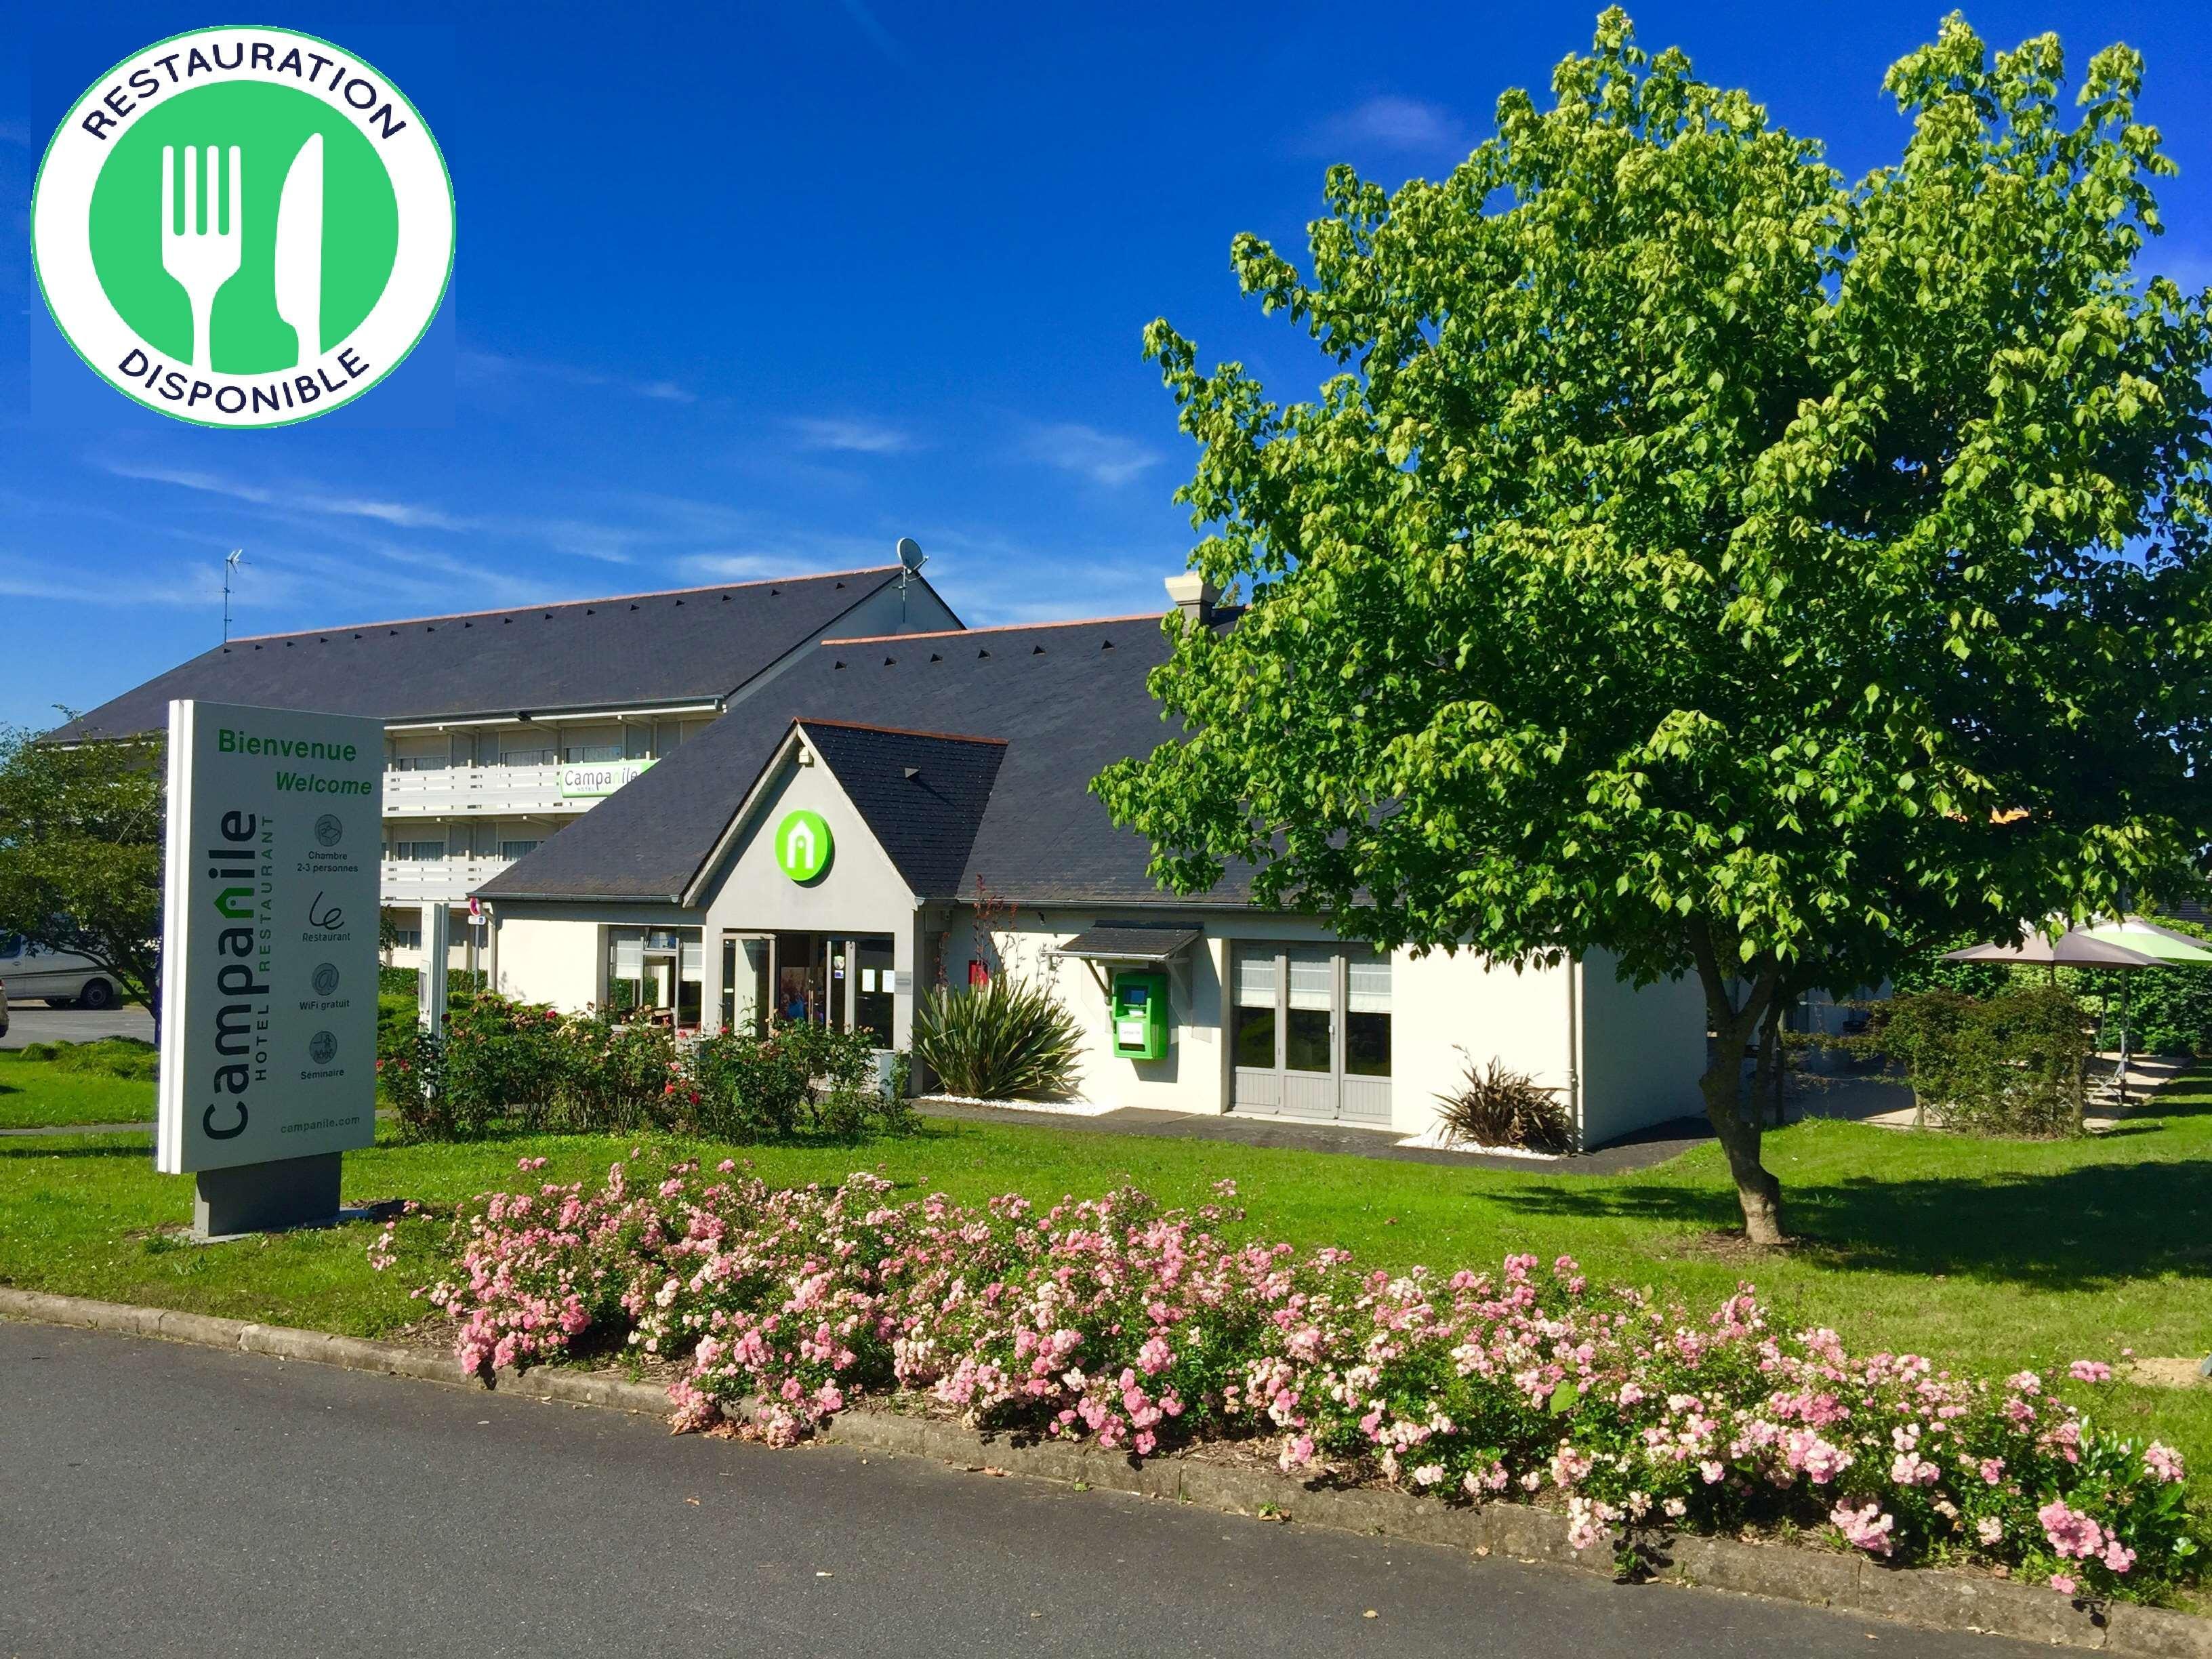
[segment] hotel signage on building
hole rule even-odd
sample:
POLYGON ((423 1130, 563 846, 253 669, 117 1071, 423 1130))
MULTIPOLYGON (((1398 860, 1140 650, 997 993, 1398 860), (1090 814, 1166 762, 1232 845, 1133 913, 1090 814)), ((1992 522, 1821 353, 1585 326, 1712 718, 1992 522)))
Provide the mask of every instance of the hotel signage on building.
POLYGON ((607 796, 639 776, 654 763, 649 758, 600 763, 565 764, 559 769, 558 790, 562 799, 593 799, 607 796))
POLYGON ((372 1145, 374 1137, 378 888, 383 731, 377 720, 180 700, 170 703, 157 1169, 179 1174, 291 1159, 372 1145))
POLYGON ((806 884, 820 878, 829 867, 834 848, 831 830, 824 818, 814 811, 801 809, 787 812, 776 827, 774 848, 779 866, 793 883, 806 884))

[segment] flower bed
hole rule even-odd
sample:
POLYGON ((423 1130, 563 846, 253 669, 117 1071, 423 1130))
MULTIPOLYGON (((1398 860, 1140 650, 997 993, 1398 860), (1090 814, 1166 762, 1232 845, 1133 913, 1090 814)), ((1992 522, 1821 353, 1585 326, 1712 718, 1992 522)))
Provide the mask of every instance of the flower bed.
MULTIPOLYGON (((1498 1273, 1361 1274, 1346 1252, 1224 1240, 1234 1210, 1164 1211, 1132 1190, 1039 1212, 1017 1195, 971 1209, 939 1197, 893 1205, 887 1182, 857 1173, 838 1188, 775 1189, 724 1164, 636 1168, 634 1156, 595 1191, 568 1184, 486 1196, 453 1227, 450 1275, 417 1292, 458 1320, 457 1354, 471 1370, 532 1364, 583 1347, 626 1346, 678 1367, 671 1393, 679 1428, 723 1425, 785 1445, 866 1394, 915 1390, 981 1426, 1027 1429, 1146 1455, 1206 1439, 1264 1437, 1288 1471, 1378 1480, 1452 1502, 1513 1498, 1564 1507, 1577 1547, 1626 1547, 1641 1527, 1808 1528, 1887 1561, 1978 1562, 2070 1594, 2149 1597, 2195 1576, 2195 1545, 2179 1455, 2104 1433, 2062 1392, 2094 1391, 2112 1376, 2101 1362, 2075 1361, 2067 1378, 1958 1376, 1916 1355, 1852 1355, 1832 1330, 1778 1330, 1748 1285, 1702 1319, 1629 1291, 1589 1285, 1571 1260, 1510 1256, 1498 1273)), ((387 1229, 374 1259, 392 1261, 397 1236, 387 1229)))

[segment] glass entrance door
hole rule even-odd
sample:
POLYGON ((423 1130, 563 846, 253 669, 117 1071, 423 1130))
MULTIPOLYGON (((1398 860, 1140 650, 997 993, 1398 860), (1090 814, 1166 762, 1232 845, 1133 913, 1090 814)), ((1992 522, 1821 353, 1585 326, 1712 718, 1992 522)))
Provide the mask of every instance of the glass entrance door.
POLYGON ((821 935, 804 933, 779 933, 774 937, 774 1011, 775 1018, 788 1023, 822 1023, 826 1012, 827 960, 821 935))
POLYGON ((732 1033, 749 1033, 757 1038, 765 1036, 767 1021, 773 1007, 771 968, 773 941, 769 935, 725 933, 722 938, 720 1012, 721 1030, 732 1033))
POLYGON ((722 1004, 724 1029, 763 1031, 763 1014, 781 1023, 817 1023, 836 1031, 866 1030, 877 1048, 891 1047, 895 992, 894 943, 891 936, 854 936, 816 933, 781 933, 772 934, 725 933, 722 943, 722 1004))

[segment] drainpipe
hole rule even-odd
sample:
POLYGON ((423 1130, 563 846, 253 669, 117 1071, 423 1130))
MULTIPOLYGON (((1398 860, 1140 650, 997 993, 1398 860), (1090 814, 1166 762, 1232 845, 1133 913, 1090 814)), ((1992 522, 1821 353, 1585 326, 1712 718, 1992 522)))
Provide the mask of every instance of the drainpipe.
POLYGON ((1580 986, 1583 967, 1581 957, 1570 955, 1565 963, 1567 1068, 1568 1105, 1577 1147, 1583 1139, 1583 1126, 1580 1060, 1582 1041, 1580 1011, 1580 986))

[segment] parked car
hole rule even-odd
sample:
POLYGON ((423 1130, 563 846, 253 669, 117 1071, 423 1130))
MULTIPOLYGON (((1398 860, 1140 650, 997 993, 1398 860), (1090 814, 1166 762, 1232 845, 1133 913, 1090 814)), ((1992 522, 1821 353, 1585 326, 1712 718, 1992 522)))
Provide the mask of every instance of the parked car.
POLYGON ((88 958, 74 953, 52 951, 12 933, 0 939, 0 974, 4 974, 17 1001, 40 997, 54 1007, 75 1006, 97 1011, 112 1007, 119 1000, 118 989, 106 970, 88 958))
POLYGON ((7 984, 4 979, 0 979, 0 1038, 3 1038, 7 1034, 9 1024, 7 984))

